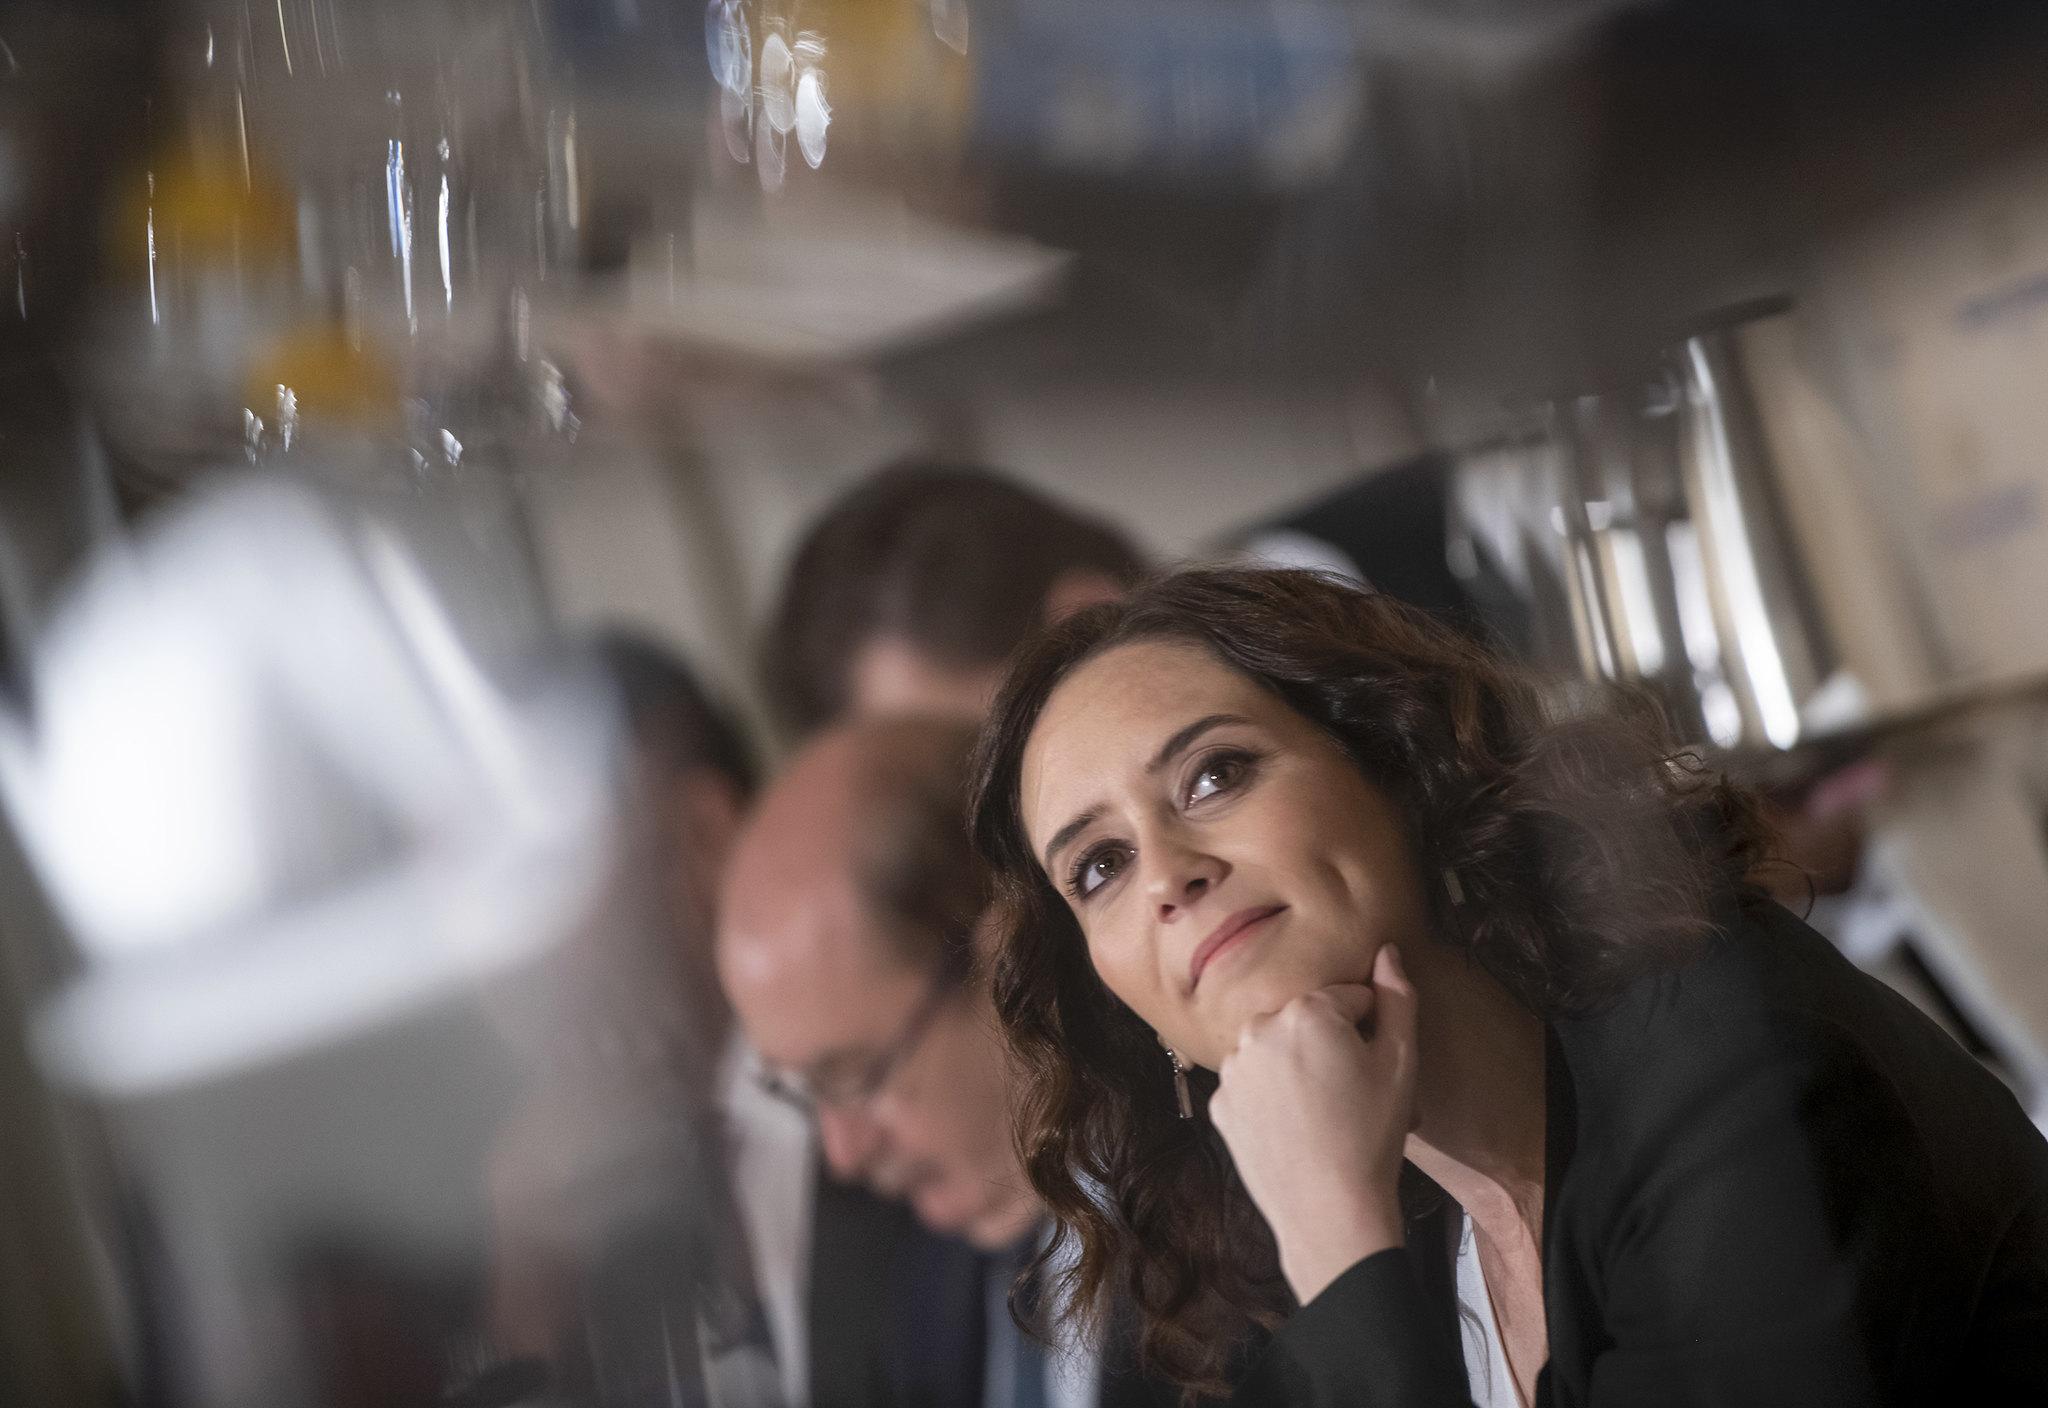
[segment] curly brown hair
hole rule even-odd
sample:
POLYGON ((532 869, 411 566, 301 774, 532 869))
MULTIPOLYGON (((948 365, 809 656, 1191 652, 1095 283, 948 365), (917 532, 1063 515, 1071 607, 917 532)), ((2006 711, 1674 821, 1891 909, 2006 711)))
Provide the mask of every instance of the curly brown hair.
MULTIPOLYGON (((1236 1355, 1292 1306, 1268 1231, 1207 1118, 1178 1119, 1165 1052, 1152 1032, 1096 976, 1076 920, 1034 856, 1018 807, 1020 759, 1048 697, 1079 665, 1119 645, 1163 639, 1197 644, 1319 726, 1394 804, 1423 875, 1455 872, 1463 902, 1428 884, 1433 933, 1468 954, 1529 1010, 1545 1018, 1593 1009, 1641 974, 1677 960, 1709 931, 1713 897, 1745 886, 1765 838, 1753 801, 1692 755, 1674 750, 1656 708, 1638 695, 1561 718, 1529 677, 1420 611, 1321 574, 1267 570, 1187 570, 1147 583, 1121 601, 1091 608, 1038 635, 1019 654, 978 743, 971 800, 972 835, 992 877, 996 1008, 1019 1068, 1018 1138, 1026 1172, 1061 1226, 1037 1270, 1060 1285, 1050 1300, 1085 1329, 1102 1325, 1116 1300, 1135 1308, 1141 1362, 1191 1395, 1226 1392, 1236 1355)), ((1198 1108, 1214 1091, 1213 1075, 1191 1072, 1198 1108)))

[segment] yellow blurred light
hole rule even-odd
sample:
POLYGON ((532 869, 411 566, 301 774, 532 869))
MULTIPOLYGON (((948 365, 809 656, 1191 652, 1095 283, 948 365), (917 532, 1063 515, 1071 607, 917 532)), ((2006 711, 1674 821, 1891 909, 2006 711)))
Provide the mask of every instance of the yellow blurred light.
POLYGON ((124 190, 117 212, 113 244, 117 263, 129 275, 140 275, 152 255, 202 267, 273 267, 289 263, 294 256, 297 237, 296 213, 288 190, 259 172, 246 175, 239 161, 177 155, 158 160, 124 190))
POLYGON ((286 391, 290 393, 297 416, 367 428, 386 428, 400 420, 401 388, 397 369, 372 345, 364 344, 339 323, 322 323, 293 330, 252 359, 245 385, 246 405, 268 419, 286 391))

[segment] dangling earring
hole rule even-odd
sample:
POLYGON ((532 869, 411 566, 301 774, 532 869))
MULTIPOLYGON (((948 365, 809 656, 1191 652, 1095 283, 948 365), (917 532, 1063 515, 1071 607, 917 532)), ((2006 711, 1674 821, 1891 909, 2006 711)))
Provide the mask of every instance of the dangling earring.
POLYGON ((1166 1050, 1173 1072, 1173 1083, 1179 1117, 1184 1120, 1193 1118, 1193 1108, 1187 1074, 1188 1069, 1180 1056, 1161 1037, 1161 1045, 1166 1050))
POLYGON ((1441 872, 1445 888, 1450 903, 1453 908, 1461 907, 1465 901, 1465 896, 1460 879, 1455 869, 1447 867, 1441 872))

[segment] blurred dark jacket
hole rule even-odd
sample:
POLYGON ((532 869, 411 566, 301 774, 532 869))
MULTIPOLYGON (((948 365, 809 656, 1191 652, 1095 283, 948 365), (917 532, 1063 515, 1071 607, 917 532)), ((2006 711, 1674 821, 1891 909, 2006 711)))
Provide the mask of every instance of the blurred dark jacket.
MULTIPOLYGON (((812 1408, 974 1408, 984 1402, 987 1344, 987 1288, 995 1259, 958 1240, 925 1230, 908 1208, 834 1182, 820 1174, 811 1268, 812 1408)), ((1178 1408, 1177 1390, 1138 1373, 1127 1352, 1113 1347, 1101 1368, 1098 1408, 1178 1408)))

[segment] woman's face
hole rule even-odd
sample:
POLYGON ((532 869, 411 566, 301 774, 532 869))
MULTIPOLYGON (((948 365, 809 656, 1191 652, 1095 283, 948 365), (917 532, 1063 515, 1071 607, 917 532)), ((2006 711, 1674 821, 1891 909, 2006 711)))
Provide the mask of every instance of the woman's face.
POLYGON ((1379 946, 1420 937, 1426 914, 1413 858, 1391 804, 1319 729, 1262 687, 1191 643, 1147 642, 1113 648, 1076 669, 1053 691, 1026 745, 1020 775, 1021 814, 1033 851, 1077 918, 1095 968, 1107 986, 1185 1059, 1213 1069, 1233 1049, 1243 1023, 1326 985, 1367 982, 1379 946))

